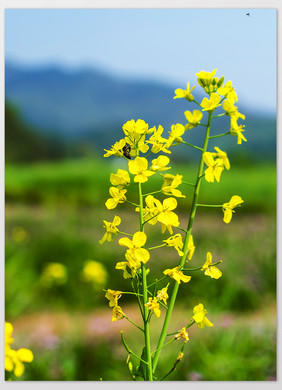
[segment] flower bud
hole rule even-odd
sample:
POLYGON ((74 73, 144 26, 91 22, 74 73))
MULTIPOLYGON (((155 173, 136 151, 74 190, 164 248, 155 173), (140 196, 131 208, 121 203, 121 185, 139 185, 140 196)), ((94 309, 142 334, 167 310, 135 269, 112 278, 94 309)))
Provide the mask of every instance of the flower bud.
POLYGON ((217 86, 218 88, 222 86, 224 82, 224 76, 222 76, 219 80, 217 84, 217 86))

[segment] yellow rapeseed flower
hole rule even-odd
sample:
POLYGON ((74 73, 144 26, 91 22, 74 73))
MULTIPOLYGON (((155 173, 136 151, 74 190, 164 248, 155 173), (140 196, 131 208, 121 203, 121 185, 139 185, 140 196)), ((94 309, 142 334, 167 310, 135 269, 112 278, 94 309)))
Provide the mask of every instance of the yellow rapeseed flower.
POLYGON ((166 147, 167 139, 162 137, 163 130, 164 130, 162 126, 160 125, 159 125, 157 130, 156 127, 153 127, 153 133, 147 142, 148 144, 152 144, 151 151, 152 153, 156 153, 163 152, 171 154, 171 150, 170 152, 166 147))
POLYGON ((103 237, 99 242, 101 244, 103 244, 106 240, 110 242, 110 241, 114 241, 115 237, 116 238, 118 231, 118 230, 117 226, 121 223, 121 219, 119 216, 115 216, 113 220, 113 222, 108 222, 104 220, 103 221, 105 225, 104 228, 106 228, 106 232, 103 237))
POLYGON ((146 134, 150 134, 153 130, 149 128, 148 124, 143 120, 139 119, 135 122, 132 118, 132 120, 128 121, 124 124, 122 128, 124 133, 126 137, 125 138, 126 142, 130 145, 131 149, 130 155, 135 156, 136 156, 137 152, 136 154, 137 149, 143 153, 148 152, 146 151, 150 148, 149 147, 145 142, 145 136, 146 134))
POLYGON ((186 196, 182 194, 180 190, 177 189, 177 188, 182 182, 182 180, 183 176, 178 174, 174 175, 168 174, 164 174, 166 175, 163 175, 164 182, 161 189, 164 194, 167 195, 172 195, 176 197, 184 197, 186 196))
POLYGON ((200 303, 193 308, 193 314, 194 314, 192 318, 194 319, 196 323, 199 328, 204 328, 205 325, 209 327, 215 326, 206 318, 206 316, 207 310, 205 309, 204 308, 203 304, 200 303))
POLYGON ((223 110, 225 111, 227 116, 234 117, 237 121, 240 117, 243 120, 245 120, 245 115, 238 112, 238 107, 237 107, 233 104, 232 104, 227 100, 225 100, 222 105, 223 110))
POLYGON ((145 245, 147 238, 146 234, 143 232, 136 232, 133 236, 132 240, 126 237, 121 238, 119 241, 119 245, 128 247, 129 249, 127 250, 125 255, 128 262, 129 262, 130 266, 134 266, 139 268, 138 265, 140 266, 140 262, 146 263, 148 261, 150 257, 150 253, 145 248, 141 248, 145 245))
POLYGON ((219 95, 215 93, 211 93, 210 98, 211 99, 204 97, 200 105, 204 109, 201 111, 206 111, 210 113, 214 111, 214 110, 222 104, 219 103, 221 99, 219 95))
POLYGON ((144 182, 148 181, 148 177, 149 177, 156 173, 148 169, 148 160, 144 157, 136 157, 135 159, 128 162, 128 166, 129 170, 130 173, 135 175, 134 180, 134 182, 144 183, 144 182))
POLYGON ((166 156, 161 155, 156 158, 158 159, 154 159, 153 158, 152 163, 150 170, 151 170, 154 172, 158 171, 162 171, 170 169, 172 167, 166 167, 166 165, 168 165, 170 161, 170 159, 166 156))
POLYGON ((221 174, 225 167, 228 171, 230 168, 230 164, 226 152, 222 151, 217 147, 215 147, 216 152, 218 153, 205 152, 203 156, 204 161, 205 163, 208 167, 205 171, 205 179, 209 182, 214 182, 214 179, 216 179, 218 183, 220 180, 221 174))
POLYGON ((126 201, 126 197, 125 194, 127 191, 127 190, 114 187, 110 187, 109 192, 111 196, 105 203, 107 209, 114 209, 118 204, 119 203, 123 203, 126 201))
POLYGON ((187 341, 189 340, 189 337, 185 327, 183 327, 180 332, 175 335, 175 337, 177 340, 183 338, 187 341))
POLYGON ((225 96, 230 104, 234 104, 238 99, 237 95, 235 91, 234 87, 232 87, 232 83, 231 81, 227 81, 224 87, 221 87, 217 89, 217 93, 222 96, 225 96))
POLYGON ((68 274, 67 269, 63 264, 55 262, 51 263, 49 263, 44 269, 40 278, 41 283, 45 286, 49 287, 53 284, 61 285, 65 284, 68 278, 68 274))
POLYGON ((195 249, 195 246, 193 241, 193 237, 191 234, 189 237, 188 243, 188 247, 187 260, 185 261, 188 261, 192 259, 195 249))
POLYGON ((180 256, 184 255, 182 254, 184 253, 180 250, 182 249, 184 244, 183 245, 182 237, 179 233, 173 236, 172 236, 165 240, 162 241, 165 242, 167 246, 171 246, 175 248, 180 256))
POLYGON ((173 234, 172 226, 176 227, 179 226, 179 222, 177 214, 176 214, 171 210, 173 210, 177 207, 177 203, 176 199, 171 197, 169 198, 164 199, 163 204, 157 199, 153 197, 150 199, 153 205, 153 207, 152 214, 157 216, 156 217, 157 221, 161 223, 162 229, 162 233, 164 233, 168 228, 169 234, 173 234))
POLYGON ((196 75, 198 78, 198 83, 201 87, 206 88, 204 87, 209 87, 210 84, 212 84, 212 81, 215 74, 217 70, 218 69, 215 69, 211 72, 201 71, 198 73, 196 73, 196 75))
POLYGON ((168 285, 162 289, 157 292, 157 296, 156 296, 158 300, 162 300, 166 306, 167 304, 167 299, 169 298, 167 292, 168 287, 169 283, 168 284, 168 285))
POLYGON ((112 173, 111 173, 110 177, 110 181, 113 186, 116 186, 120 189, 129 184, 130 183, 130 179, 129 174, 127 170, 119 169, 118 169, 116 174, 112 173))
POLYGON ((122 295, 122 293, 123 292, 119 291, 108 289, 105 295, 105 296, 109 301, 109 306, 112 307, 117 306, 118 300, 122 295))
POLYGON ((114 155, 118 157, 121 157, 123 154, 123 150, 122 150, 126 143, 125 139, 121 139, 121 140, 115 143, 110 150, 103 149, 108 153, 105 153, 103 157, 108 157, 112 155, 114 155))
POLYGON ((166 143, 166 148, 168 148, 173 144, 171 143, 175 142, 179 143, 183 141, 182 140, 181 136, 184 134, 185 130, 184 126, 182 124, 178 123, 176 124, 171 126, 171 130, 169 133, 169 137, 166 143))
POLYGON ((244 128, 246 126, 242 125, 238 126, 237 121, 235 117, 231 117, 230 124, 230 132, 232 136, 237 136, 237 144, 241 144, 242 142, 242 140, 246 142, 247 142, 247 140, 242 133, 243 132, 245 131, 244 128))
POLYGON ((175 90, 175 94, 174 99, 180 98, 184 98, 190 102, 194 100, 194 96, 191 93, 195 87, 194 85, 190 90, 190 84, 188 81, 186 90, 182 89, 179 88, 175 90))
POLYGON ((16 351, 11 348, 11 344, 12 344, 14 340, 12 337, 13 327, 11 323, 5 321, 5 370, 9 372, 14 372, 15 376, 19 377, 23 375, 25 368, 23 362, 32 362, 34 358, 32 351, 26 348, 21 348, 16 351))
POLYGON ((123 276, 125 279, 134 278, 136 274, 137 268, 130 266, 129 262, 127 261, 123 262, 118 262, 115 267, 115 268, 119 270, 123 270, 123 276))
POLYGON ((82 269, 81 275, 82 279, 87 282, 91 282, 93 283, 93 287, 97 288, 102 287, 107 283, 108 277, 108 273, 106 269, 102 263, 93 260, 89 260, 84 263, 83 271, 82 269))
POLYGON ((236 196, 232 196, 232 197, 228 203, 224 203, 222 207, 223 207, 224 216, 223 221, 226 223, 230 223, 230 222, 232 218, 232 213, 236 212, 233 209, 238 206, 242 203, 244 202, 240 196, 234 195, 236 196))
POLYGON ((149 299, 149 302, 144 305, 147 306, 149 310, 152 310, 158 318, 160 317, 161 313, 159 306, 159 304, 156 297, 152 298, 151 296, 149 299))
POLYGON ((212 254, 209 252, 207 252, 206 261, 203 266, 202 265, 201 271, 205 271, 205 275, 212 277, 210 278, 218 279, 222 276, 222 272, 217 268, 218 267, 212 266, 212 254))
POLYGON ((177 267, 172 268, 174 269, 167 269, 164 271, 162 272, 166 275, 167 275, 175 280, 179 285, 181 281, 185 283, 189 282, 191 280, 191 276, 184 275, 182 271, 179 270, 179 266, 177 267))
POLYGON ((189 111, 185 111, 184 114, 188 122, 187 126, 186 124, 185 126, 185 130, 194 128, 195 127, 199 125, 201 120, 203 116, 203 113, 199 110, 193 110, 193 113, 189 111))
POLYGON ((112 316, 112 322, 123 319, 124 318, 124 314, 121 307, 117 305, 113 307, 112 316))

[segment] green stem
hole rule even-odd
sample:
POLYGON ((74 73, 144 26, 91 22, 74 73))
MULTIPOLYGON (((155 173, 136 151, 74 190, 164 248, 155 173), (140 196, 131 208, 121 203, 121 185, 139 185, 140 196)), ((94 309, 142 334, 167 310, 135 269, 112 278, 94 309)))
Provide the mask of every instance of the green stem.
MULTIPOLYGON (((188 252, 188 248, 189 238, 191 234, 192 229, 197 207, 197 202, 199 194, 201 179, 203 172, 204 161, 203 156, 207 149, 208 142, 209 138, 210 127, 212 115, 213 114, 209 113, 208 122, 202 153, 199 165, 197 178, 194 193, 188 224, 187 231, 185 238, 183 250, 183 255, 180 260, 180 268, 185 264, 186 257, 188 252)), ((153 361, 153 371, 155 372, 157 365, 160 353, 160 351, 166 337, 168 327, 174 306, 179 288, 179 283, 175 282, 172 293, 170 297, 170 301, 159 340, 157 347, 157 351, 155 354, 153 361)))
POLYGON ((118 230, 118 233, 128 236, 133 237, 133 235, 128 233, 123 232, 118 230))
POLYGON ((162 192, 161 190, 157 190, 159 191, 150 192, 152 193, 143 194, 143 197, 150 195, 151 195, 162 192))
POLYGON ((140 206, 139 205, 132 202, 128 200, 125 201, 135 206, 136 207, 140 206))
MULTIPOLYGON (((148 380, 153 381, 152 361, 151 357, 150 342, 149 319, 149 310, 145 305, 148 301, 147 283, 146 272, 146 267, 144 263, 141 263, 142 281, 143 304, 143 308, 144 318, 143 316, 144 325, 145 345, 147 353, 147 364, 148 380)), ((138 183, 139 206, 140 227, 140 231, 144 231, 143 210, 143 203, 142 190, 141 183, 138 183)))
POLYGON ((191 144, 184 141, 180 142, 182 143, 196 149, 202 151, 203 149, 194 145, 191 144))
POLYGON ((140 361, 141 361, 145 364, 148 365, 146 364, 148 363, 143 360, 130 349, 126 343, 124 338, 123 331, 121 331, 121 337, 123 344, 125 348, 128 353, 133 355, 135 357, 140 361))
POLYGON ((222 205, 216 205, 202 204, 197 203, 197 206, 206 207, 222 207, 222 205))
POLYGON ((123 313, 124 318, 125 318, 136 327, 143 332, 145 331, 139 326, 131 320, 125 315, 123 313))
POLYGON ((166 244, 161 244, 161 245, 149 248, 147 248, 147 250, 151 250, 166 246, 166 244))
POLYGON ((219 135, 210 136, 209 139, 217 138, 220 137, 231 134, 230 131, 229 132, 218 134, 219 135))
MULTIPOLYGON (((225 113, 221 113, 223 114, 217 114, 219 115, 212 116, 212 119, 224 116, 227 114, 225 113)), ((222 101, 225 99, 220 100, 222 101)))

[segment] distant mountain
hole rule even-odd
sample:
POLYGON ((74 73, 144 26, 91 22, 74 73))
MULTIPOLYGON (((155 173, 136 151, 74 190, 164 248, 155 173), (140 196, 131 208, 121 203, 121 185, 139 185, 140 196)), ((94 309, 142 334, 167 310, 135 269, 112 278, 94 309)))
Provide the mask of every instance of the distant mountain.
MULTIPOLYGON (((95 69, 82 69, 75 71, 71 71, 57 67, 33 68, 24 68, 18 65, 7 62, 5 66, 5 98, 19 108, 25 120, 40 131, 47 132, 53 132, 68 138, 82 139, 97 144, 102 147, 110 147, 116 139, 121 138, 121 126, 128 120, 142 118, 152 126, 162 124, 167 131, 172 124, 178 122, 185 124, 186 122, 183 112, 188 109, 196 109, 183 99, 173 100, 175 88, 185 86, 173 85, 167 85, 144 80, 124 80, 95 69)), ((258 112, 253 112, 247 107, 239 105, 239 111, 246 115, 246 136, 248 143, 240 146, 240 152, 247 154, 249 150, 260 156, 275 158, 276 142, 276 118, 270 115, 266 116, 258 112)), ((217 123, 219 133, 228 129, 228 118, 219 118, 217 123)), ((191 131, 191 142, 201 142, 201 131, 191 131)), ((232 148, 236 146, 236 138, 229 136, 224 145, 231 145, 232 148)), ((196 99, 201 100, 202 96, 195 94, 196 99)))

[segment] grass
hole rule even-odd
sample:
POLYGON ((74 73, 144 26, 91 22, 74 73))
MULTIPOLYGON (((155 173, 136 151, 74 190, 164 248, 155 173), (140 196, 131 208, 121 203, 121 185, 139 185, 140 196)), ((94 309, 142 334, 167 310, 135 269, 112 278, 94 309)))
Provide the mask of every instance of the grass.
MULTIPOLYGON (((63 204, 67 203, 76 206, 93 206, 100 207, 108 196, 109 180, 110 172, 116 172, 118 168, 126 167, 126 161, 114 158, 110 160, 71 160, 58 163, 44 163, 20 166, 6 164, 5 186, 7 202, 22 202, 32 204, 51 204, 58 203, 63 204)), ((203 179, 200 203, 214 203, 219 204, 229 201, 232 195, 237 194, 243 198, 247 207, 242 208, 242 213, 253 211, 276 214, 276 170, 275 165, 271 164, 248 166, 232 166, 232 159, 230 172, 224 171, 220 183, 206 183, 203 179)), ((196 167, 192 165, 172 164, 173 168, 169 171, 173 174, 181 172, 185 181, 194 182, 196 174, 196 167)), ((182 208, 191 202, 193 187, 182 184, 181 189, 187 197, 185 201, 179 198, 179 207, 182 208)), ((151 180, 152 184, 148 192, 153 188, 158 188, 163 180, 156 174, 151 180)), ((134 190, 132 185, 127 191, 130 195, 134 190)))
MULTIPOLYGON (((124 204, 112 211, 105 209, 104 202, 108 198, 109 174, 117 171, 118 167, 115 159, 104 162, 97 160, 81 160, 21 166, 6 165, 6 214, 5 319, 15 324, 15 337, 20 346, 30 347, 35 353, 35 362, 26 365, 26 374, 19 380, 100 380, 130 380, 125 364, 126 354, 121 344, 119 333, 120 327, 127 329, 126 337, 130 345, 140 349, 142 345, 123 321, 111 324, 111 310, 106 302, 102 288, 110 288, 125 291, 130 287, 120 271, 114 269, 116 261, 122 261, 124 252, 117 242, 98 244, 103 234, 103 219, 110 221, 116 213, 122 220, 121 231, 132 232, 139 230, 138 217, 131 205, 124 204), (40 282, 40 276, 48 262, 60 262, 68 268, 67 284, 47 287, 40 282), (86 260, 94 260, 103 264, 109 277, 104 286, 85 282, 80 275, 86 260), (64 333, 55 329, 48 333, 48 321, 44 315, 50 312, 51 323, 61 312, 71 319, 64 333), (24 233, 17 236, 14 228, 21 228, 24 233)), ((185 356, 178 369, 167 380, 271 380, 275 375, 276 342, 275 323, 276 271, 276 173, 274 165, 232 167, 230 172, 223 172, 221 182, 212 184, 202 182, 200 202, 218 204, 229 201, 233 194, 240 195, 244 200, 243 206, 237 209, 230 224, 225 225, 221 208, 198 208, 193 233, 196 250, 189 267, 198 267, 204 263, 207 251, 211 251, 215 261, 222 260, 220 268, 224 275, 217 281, 207 277, 200 271, 194 272, 188 285, 180 285, 178 304, 173 323, 179 329, 194 305, 202 302, 208 310, 208 318, 217 325, 212 329, 192 329, 190 340, 185 350, 185 356)), ((149 283, 153 281, 150 275, 162 275, 163 269, 177 266, 178 256, 173 248, 161 248, 153 251, 150 263, 149 283)), ((178 212, 182 228, 187 226, 187 205, 191 200, 192 189, 183 183, 181 190, 188 198, 179 200, 178 212)), ((177 356, 175 348, 170 348, 162 355, 159 376, 165 375, 177 356)), ((157 245, 169 235, 161 235, 160 227, 149 225, 148 230, 148 247, 157 245)), ((171 173, 182 172, 186 181, 193 181, 196 173, 194 166, 178 165, 171 173)), ((120 299, 120 305, 131 313, 133 296, 120 299)), ((160 185, 162 179, 155 174, 152 181, 152 191, 160 185)), ((159 325, 156 318, 153 324, 153 333, 158 333, 159 325)), ((134 196, 134 184, 128 188, 128 196, 134 196)), ((59 325, 63 327, 65 317, 60 317, 59 325)))

